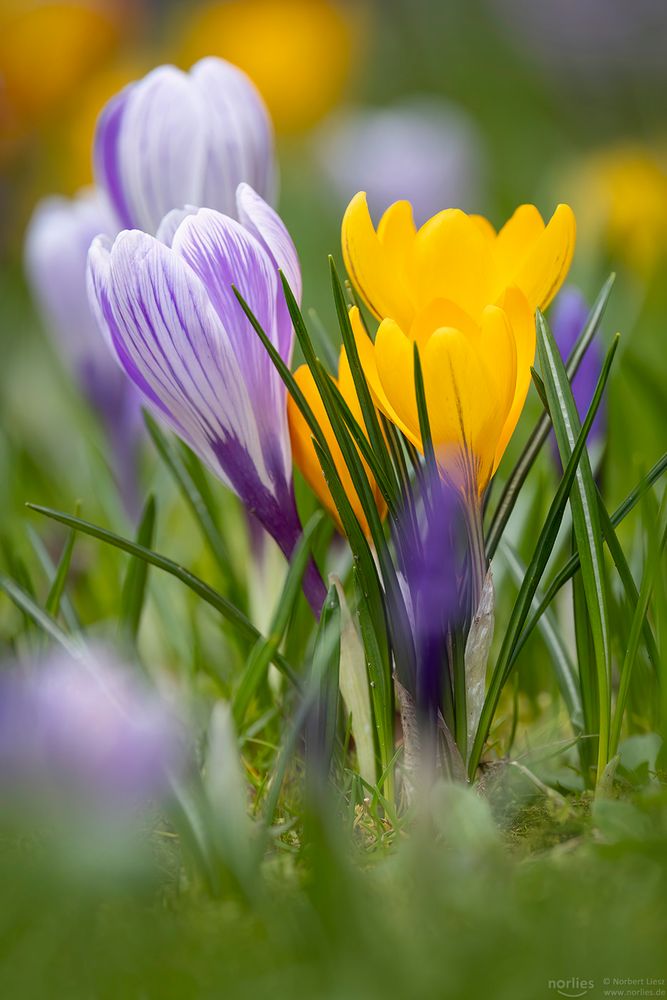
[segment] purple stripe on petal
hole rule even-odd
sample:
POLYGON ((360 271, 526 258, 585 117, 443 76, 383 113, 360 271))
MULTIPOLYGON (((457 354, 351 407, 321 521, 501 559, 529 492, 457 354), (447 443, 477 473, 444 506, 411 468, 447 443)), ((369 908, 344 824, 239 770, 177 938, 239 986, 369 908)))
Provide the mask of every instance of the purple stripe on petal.
POLYGON ((135 84, 126 87, 105 106, 98 120, 94 143, 94 168, 97 182, 107 193, 117 216, 121 228, 132 228, 133 220, 126 198, 122 180, 119 144, 124 114, 135 84))
POLYGON ((193 66, 190 72, 192 83, 206 106, 209 131, 208 154, 203 190, 203 205, 216 208, 230 215, 236 215, 235 190, 241 181, 247 181, 266 198, 274 199, 276 173, 273 131, 269 115, 262 99, 252 81, 237 67, 223 60, 211 57, 202 60, 193 66))
POLYGON ((267 466, 271 460, 266 453, 267 447, 281 455, 282 477, 288 477, 291 463, 286 416, 286 390, 267 353, 234 295, 232 286, 236 286, 243 297, 249 303, 262 327, 273 341, 278 327, 277 307, 278 279, 270 259, 254 238, 237 222, 210 210, 202 210, 185 220, 174 237, 174 250, 183 257, 205 285, 209 297, 227 332, 251 397, 263 403, 254 411, 267 466))

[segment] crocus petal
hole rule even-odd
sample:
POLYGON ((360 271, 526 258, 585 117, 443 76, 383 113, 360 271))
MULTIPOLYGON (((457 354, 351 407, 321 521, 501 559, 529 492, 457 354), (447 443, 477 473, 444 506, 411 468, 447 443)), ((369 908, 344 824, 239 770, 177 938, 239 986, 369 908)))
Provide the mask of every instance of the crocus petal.
POLYGON ((201 204, 202 180, 206 156, 206 123, 205 110, 185 73, 166 65, 155 70, 131 90, 123 115, 119 136, 118 160, 120 167, 120 178, 133 224, 147 232, 155 233, 167 211, 185 204, 201 204))
POLYGON ((205 106, 209 133, 201 204, 232 213, 237 188, 240 181, 246 181, 265 198, 273 200, 275 196, 276 180, 273 131, 267 109, 258 91, 247 75, 239 68, 221 59, 208 57, 192 66, 190 77, 205 106))
POLYGON ((182 222, 188 217, 197 213, 198 208, 194 206, 186 206, 181 209, 174 209, 165 216, 160 224, 156 234, 156 238, 167 246, 171 248, 176 233, 182 222))
POLYGON ((258 91, 242 71, 220 59, 207 58, 196 64, 188 74, 170 66, 163 66, 126 88, 107 105, 100 116, 95 141, 95 167, 97 181, 108 193, 121 224, 127 229, 138 228, 154 234, 167 213, 188 204, 212 207, 234 217, 236 213, 235 193, 239 183, 248 180, 265 198, 275 197, 275 160, 271 123, 258 91))
POLYGON ((420 439, 405 424, 398 415, 386 394, 379 375, 374 345, 367 334, 358 307, 352 307, 349 312, 349 316, 362 369, 376 405, 415 445, 420 446, 420 439))
POLYGON ((393 320, 385 319, 380 325, 376 336, 375 347, 375 357, 379 378, 385 394, 402 425, 410 429, 412 438, 419 433, 419 422, 414 385, 414 344, 393 320))
POLYGON ((95 172, 97 183, 107 194, 115 212, 120 227, 132 228, 133 218, 126 196, 120 160, 120 135, 127 104, 133 91, 133 85, 129 85, 112 98, 102 111, 97 123, 93 155, 95 172))
POLYGON ((278 269, 282 270, 297 301, 301 303, 302 293, 302 279, 298 255, 291 237, 281 218, 262 197, 245 182, 238 186, 236 195, 238 218, 247 230, 260 242, 271 257, 278 269))
POLYGON ((88 307, 86 288, 86 264, 88 249, 93 239, 101 233, 116 234, 116 221, 105 199, 96 192, 91 190, 82 192, 74 199, 55 197, 46 199, 37 206, 26 233, 25 252, 26 272, 45 319, 58 336, 60 346, 70 361, 76 365, 83 360, 98 359, 115 373, 114 367, 109 365, 109 356, 99 334, 95 320, 88 307))
POLYGON ((394 255, 386 249, 378 237, 371 220, 365 193, 360 192, 351 201, 344 215, 342 226, 342 248, 346 268, 352 281, 369 308, 378 319, 391 318, 408 329, 414 316, 414 309, 405 278, 396 268, 394 255))
POLYGON ((173 248, 190 266, 206 287, 209 299, 230 335, 237 365, 252 399, 261 400, 261 406, 255 407, 255 420, 263 441, 274 441, 275 454, 281 454, 285 479, 289 474, 290 460, 285 410, 286 390, 275 369, 268 354, 245 314, 233 291, 234 286, 251 306, 262 328, 275 343, 279 329, 279 303, 282 299, 282 289, 278 289, 278 276, 271 259, 253 236, 238 222, 209 209, 200 209, 196 214, 186 217, 173 238, 173 248))
MULTIPOLYGON (((300 305, 302 296, 302 281, 300 264, 297 252, 291 237, 280 216, 248 185, 244 183, 238 186, 236 195, 238 218, 246 229, 263 247, 277 269, 282 271, 296 300, 300 305)), ((291 362, 294 342, 294 331, 282 288, 279 293, 279 304, 277 320, 277 338, 276 345, 283 359, 289 366, 291 362)))
POLYGON ((417 234, 417 230, 414 222, 412 205, 408 201, 402 200, 394 203, 387 208, 380 220, 377 231, 378 238, 386 250, 391 260, 396 273, 406 274, 417 234))
POLYGON ((524 406, 531 381, 530 369, 534 362, 536 346, 536 329, 534 315, 523 293, 517 287, 511 287, 506 292, 502 300, 502 308, 510 323, 516 347, 516 379, 514 395, 497 447, 494 463, 494 473, 498 466, 509 441, 515 429, 524 406))
MULTIPOLYGON (((291 396, 288 401, 288 415, 294 459, 304 477, 336 522, 340 531, 345 533, 336 506, 326 481, 312 441, 312 430, 291 396)), ((368 535, 370 531, 363 509, 313 376, 307 365, 302 365, 296 371, 294 377, 324 435, 346 495, 363 531, 368 535)), ((339 377, 336 381, 341 394, 363 429, 364 425, 361 410, 344 349, 341 350, 339 377)), ((380 516, 385 517, 386 507, 374 479, 364 460, 362 460, 380 516)))
POLYGON ((410 279, 416 291, 417 306, 425 306, 436 298, 449 299, 461 306, 466 312, 475 317, 479 316, 483 308, 491 299, 492 252, 487 241, 476 224, 464 213, 456 209, 447 209, 433 218, 420 229, 415 241, 410 279))
POLYGON ((470 339, 459 331, 451 328, 436 331, 425 347, 423 361, 424 383, 432 435, 441 462, 458 485, 466 489, 482 492, 489 480, 499 433, 505 416, 501 410, 496 388, 470 339))
POLYGON ((292 549, 299 527, 282 455, 275 452, 275 440, 262 440, 256 418, 256 401, 251 400, 233 341, 210 302, 203 283, 180 255, 144 233, 132 232, 121 234, 105 262, 103 246, 91 252, 91 284, 121 364, 146 397, 180 436, 184 437, 221 479, 229 484, 287 552, 292 549))
POLYGON ((573 256, 576 237, 576 226, 574 214, 569 206, 561 204, 557 208, 549 223, 534 244, 517 264, 511 279, 507 284, 515 284, 522 290, 531 306, 535 308, 546 309, 560 288, 568 272, 573 256))

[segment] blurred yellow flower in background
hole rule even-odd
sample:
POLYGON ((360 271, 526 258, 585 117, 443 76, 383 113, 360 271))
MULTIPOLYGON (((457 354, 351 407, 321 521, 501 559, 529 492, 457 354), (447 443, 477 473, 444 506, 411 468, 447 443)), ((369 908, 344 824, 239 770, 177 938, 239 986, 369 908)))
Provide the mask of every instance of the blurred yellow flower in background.
POLYGON ((570 266, 575 242, 575 220, 571 208, 560 204, 546 227, 536 207, 522 204, 498 234, 487 220, 452 208, 440 212, 417 230, 409 202, 397 202, 387 209, 376 230, 370 218, 365 194, 359 193, 351 202, 343 219, 342 238, 344 259, 352 283, 380 323, 375 342, 370 341, 356 306, 350 313, 362 365, 379 409, 419 448, 423 449, 414 386, 414 344, 419 350, 432 435, 441 465, 468 497, 481 495, 498 466, 525 403, 535 351, 535 309, 545 309, 559 290, 570 266))
POLYGON ((119 24, 108 4, 90 2, 51 3, 26 0, 0 0, 0 72, 3 127, 5 122, 26 128, 41 121, 59 107, 112 50, 119 38, 119 24))
POLYGON ((583 239, 593 252, 595 245, 605 244, 614 261, 620 260, 642 278, 650 277, 660 259, 667 255, 667 148, 655 148, 634 144, 621 144, 592 154, 576 167, 571 178, 572 194, 583 239))
POLYGON ((355 39, 364 17, 359 8, 323 0, 229 0, 222 3, 205 6, 198 12, 189 11, 183 27, 184 36, 182 64, 187 67, 208 54, 223 57, 243 69, 258 87, 268 106, 278 132, 293 133, 307 130, 333 108, 342 98, 354 64, 355 39))
POLYGON ((148 68, 148 58, 145 63, 135 62, 112 63, 90 78, 80 94, 59 138, 62 145, 61 154, 58 158, 60 171, 60 188, 70 194, 93 181, 93 144, 97 120, 103 108, 111 98, 128 84, 142 77, 148 68))
MULTIPOLYGON (((337 523, 340 531, 344 533, 337 509, 326 482, 312 440, 312 431, 290 394, 288 398, 288 416, 293 455, 295 463, 310 486, 337 523)), ((296 371, 294 377, 301 391, 305 397, 326 439, 347 497, 364 532, 369 535, 369 527, 344 459, 313 376, 307 365, 302 365, 296 371)), ((365 427, 363 417, 346 352, 341 347, 338 376, 334 381, 353 415, 361 428, 365 427)), ((366 464, 362 459, 381 518, 386 514, 386 508, 378 487, 366 464)))

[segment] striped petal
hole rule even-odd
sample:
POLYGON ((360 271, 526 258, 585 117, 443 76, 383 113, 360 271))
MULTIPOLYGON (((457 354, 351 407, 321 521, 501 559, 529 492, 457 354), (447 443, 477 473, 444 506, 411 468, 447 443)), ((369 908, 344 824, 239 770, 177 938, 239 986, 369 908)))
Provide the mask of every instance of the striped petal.
POLYGON ((283 297, 282 289, 278 287, 278 276, 272 260, 253 236, 238 222, 209 209, 200 209, 197 213, 186 217, 174 236, 173 249, 192 269, 203 282, 210 300, 228 334, 238 368, 252 400, 261 400, 261 406, 255 407, 255 419, 263 441, 274 441, 273 449, 281 456, 285 477, 289 476, 290 460, 285 404, 286 390, 267 352, 246 316, 233 291, 235 286, 251 308, 262 328, 276 346, 283 319, 282 333, 285 337, 284 314, 280 307, 283 297))
POLYGON ((126 232, 118 238, 110 252, 100 241, 90 250, 90 279, 92 294, 120 362, 145 399, 235 492, 288 554, 300 530, 282 450, 276 450, 276 439, 263 439, 255 416, 260 402, 251 397, 233 340, 212 304, 204 284, 180 254, 141 232, 126 232))
POLYGON ((221 59, 208 57, 191 67, 190 78, 205 108, 208 130, 207 155, 204 174, 201 204, 234 215, 237 186, 244 180, 264 198, 274 200, 276 192, 276 174, 273 130, 267 109, 258 91, 247 75, 237 67, 221 59))
POLYGON ((94 157, 97 182, 107 191, 122 226, 155 233, 168 212, 188 204, 214 208, 234 217, 236 213, 236 190, 240 182, 249 181, 265 198, 275 197, 275 158, 271 122, 257 90, 242 71, 220 59, 209 58, 197 63, 188 75, 172 66, 162 66, 122 91, 105 108, 98 122, 94 157))
POLYGON ((164 217, 170 210, 188 204, 201 204, 207 153, 207 125, 205 107, 187 75, 173 67, 163 66, 155 70, 140 82, 126 89, 108 115, 103 113, 103 129, 96 142, 96 163, 104 162, 106 168, 97 179, 107 187, 125 226, 155 233, 164 217))

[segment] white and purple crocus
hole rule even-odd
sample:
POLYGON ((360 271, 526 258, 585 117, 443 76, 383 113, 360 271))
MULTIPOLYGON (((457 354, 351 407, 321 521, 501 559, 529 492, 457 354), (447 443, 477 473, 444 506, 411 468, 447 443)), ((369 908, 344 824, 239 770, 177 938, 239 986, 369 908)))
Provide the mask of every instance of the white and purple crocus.
POLYGON ((272 124, 262 99, 250 79, 238 68, 221 59, 210 57, 197 62, 187 74, 172 66, 160 66, 139 81, 127 86, 107 104, 98 121, 94 151, 95 181, 107 194, 122 229, 139 229, 155 235, 166 213, 186 205, 213 208, 230 216, 236 216, 236 189, 241 182, 247 183, 268 202, 274 201, 277 175, 272 124))
MULTIPOLYGON (((237 495, 289 558, 301 533, 292 484, 292 463, 286 413, 286 390, 272 362, 235 296, 236 287, 283 358, 289 365, 293 344, 293 330, 278 272, 281 268, 298 299, 301 293, 301 275, 296 251, 288 232, 278 215, 249 185, 241 184, 236 192, 235 219, 211 209, 176 210, 165 217, 156 237, 136 230, 121 233, 115 241, 101 237, 92 245, 89 258, 90 300, 118 360, 150 408, 170 426, 237 495)), ((313 609, 319 612, 326 591, 314 566, 310 566, 304 584, 313 609)))

